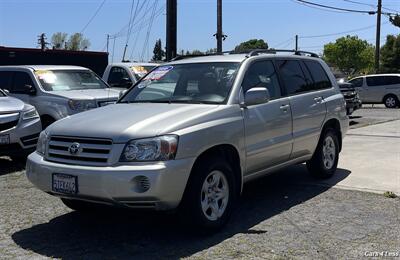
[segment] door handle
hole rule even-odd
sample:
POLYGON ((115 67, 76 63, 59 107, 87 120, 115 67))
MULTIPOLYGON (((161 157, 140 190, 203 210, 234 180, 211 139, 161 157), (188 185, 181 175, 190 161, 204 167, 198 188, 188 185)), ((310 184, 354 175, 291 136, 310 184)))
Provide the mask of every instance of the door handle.
POLYGON ((281 105, 280 108, 282 111, 286 113, 290 107, 290 105, 288 104, 284 105, 281 105))
POLYGON ((320 103, 322 103, 323 99, 323 97, 316 97, 315 96, 314 101, 319 104, 320 103))

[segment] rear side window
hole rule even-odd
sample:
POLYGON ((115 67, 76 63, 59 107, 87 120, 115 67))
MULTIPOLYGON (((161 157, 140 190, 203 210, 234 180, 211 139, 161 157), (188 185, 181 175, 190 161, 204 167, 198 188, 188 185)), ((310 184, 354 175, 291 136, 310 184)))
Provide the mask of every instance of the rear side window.
POLYGON ((387 84, 386 77, 384 76, 375 76, 371 77, 367 77, 366 79, 367 85, 371 87, 376 86, 388 85, 387 84))
POLYGON ((385 76, 386 80, 386 85, 389 85, 400 84, 400 77, 398 76, 385 76))
POLYGON ((314 89, 316 90, 323 89, 331 88, 332 86, 331 82, 327 75, 325 71, 319 62, 313 61, 306 61, 304 62, 308 69, 314 81, 313 88, 314 89))
POLYGON ((286 89, 288 95, 291 95, 308 91, 312 90, 312 86, 306 79, 303 72, 299 61, 293 60, 278 60, 277 63, 281 77, 286 89))
POLYGON ((133 84, 127 72, 124 68, 118 67, 113 67, 110 72, 110 74, 108 80, 109 85, 113 87, 117 87, 121 85, 133 84))
POLYGON ((15 72, 14 75, 13 79, 12 92, 15 93, 26 93, 26 87, 27 85, 34 86, 34 84, 29 74, 25 72, 15 72))
POLYGON ((244 93, 251 88, 256 87, 262 87, 267 88, 269 92, 272 99, 281 97, 281 91, 276 71, 271 61, 259 61, 252 64, 248 70, 243 80, 242 87, 244 93))
POLYGON ((13 72, 9 71, 0 71, 0 87, 1 89, 5 89, 11 92, 11 85, 13 72))
POLYGON ((362 87, 363 83, 363 78, 355 78, 357 79, 353 79, 348 82, 350 83, 354 86, 352 87, 362 87))

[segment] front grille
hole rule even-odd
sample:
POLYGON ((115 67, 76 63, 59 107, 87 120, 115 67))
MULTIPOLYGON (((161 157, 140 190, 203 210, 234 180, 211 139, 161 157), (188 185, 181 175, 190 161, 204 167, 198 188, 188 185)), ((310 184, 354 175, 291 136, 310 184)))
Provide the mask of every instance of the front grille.
POLYGON ((10 114, 0 114, 0 132, 3 131, 8 130, 17 126, 19 121, 19 113, 14 113, 10 114))
POLYGON ((24 146, 29 146, 36 145, 38 141, 39 135, 39 133, 36 134, 27 136, 21 138, 21 142, 22 142, 24 146))
POLYGON ((99 139, 76 137, 72 137, 54 136, 50 138, 48 146, 48 154, 47 159, 50 161, 65 163, 70 164, 83 165, 98 166, 102 166, 107 164, 110 154, 112 146, 112 141, 107 139, 99 139), (71 153, 70 148, 73 144, 79 144, 78 152, 74 153, 71 153))

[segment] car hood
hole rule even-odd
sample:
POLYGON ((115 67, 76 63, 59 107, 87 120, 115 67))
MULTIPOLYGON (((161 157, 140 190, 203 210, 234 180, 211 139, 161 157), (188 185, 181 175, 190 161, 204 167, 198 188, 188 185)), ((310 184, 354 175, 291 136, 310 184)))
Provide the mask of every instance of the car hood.
POLYGON ((50 92, 53 94, 58 96, 65 97, 70 99, 85 100, 114 100, 118 99, 119 95, 119 91, 114 90, 109 88, 105 89, 90 89, 74 90, 62 91, 58 91, 50 92))
POLYGON ((145 103, 136 103, 132 104, 115 104, 81 113, 60 120, 51 125, 48 130, 50 135, 75 136, 113 139, 114 143, 124 143, 130 140, 134 139, 150 137, 171 133, 191 124, 191 120, 198 121, 198 118, 203 117, 213 111, 218 110, 219 105, 187 104, 167 104, 145 103))
POLYGON ((11 112, 18 112, 24 110, 25 104, 24 102, 16 98, 15 98, 7 96, 5 97, 0 97, 0 114, 11 112))

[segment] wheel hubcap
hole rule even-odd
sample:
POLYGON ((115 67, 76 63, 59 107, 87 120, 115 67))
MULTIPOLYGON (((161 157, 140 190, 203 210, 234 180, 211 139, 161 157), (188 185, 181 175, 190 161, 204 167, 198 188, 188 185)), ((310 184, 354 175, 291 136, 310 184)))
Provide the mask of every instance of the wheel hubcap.
POLYGON ((389 107, 394 107, 396 103, 396 100, 392 97, 388 97, 386 100, 386 105, 389 107))
POLYGON ((332 137, 330 136, 329 136, 325 138, 323 145, 323 159, 324 167, 329 170, 330 169, 332 168, 335 162, 336 153, 336 149, 334 141, 332 137))
POLYGON ((226 178, 224 174, 220 171, 212 171, 207 177, 204 181, 201 192, 201 204, 202 210, 205 216, 211 221, 215 221, 221 217, 225 211, 228 203, 229 197, 229 186, 226 178))

